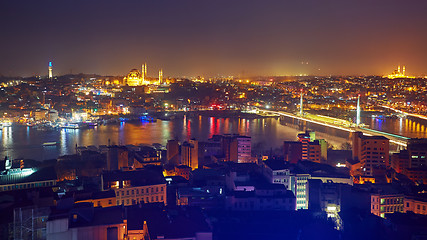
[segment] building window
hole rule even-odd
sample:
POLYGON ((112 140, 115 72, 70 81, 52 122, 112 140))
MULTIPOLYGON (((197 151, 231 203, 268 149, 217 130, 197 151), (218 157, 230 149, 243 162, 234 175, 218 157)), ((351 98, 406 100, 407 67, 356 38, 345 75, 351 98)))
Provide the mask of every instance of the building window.
POLYGON ((111 205, 112 204, 112 200, 110 200, 112 199, 108 200, 108 204, 111 205))

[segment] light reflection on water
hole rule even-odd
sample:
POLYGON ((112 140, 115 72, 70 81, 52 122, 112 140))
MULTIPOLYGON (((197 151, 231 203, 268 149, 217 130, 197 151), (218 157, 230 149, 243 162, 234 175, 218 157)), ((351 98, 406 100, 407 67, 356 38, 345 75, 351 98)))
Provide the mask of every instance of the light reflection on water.
MULTIPOLYGON (((170 121, 144 122, 125 122, 98 127, 91 129, 67 129, 43 131, 23 126, 13 125, 13 127, 5 128, 0 132, 1 143, 0 148, 0 157, 7 155, 13 158, 51 159, 63 155, 75 153, 75 146, 103 145, 114 144, 146 144, 159 143, 165 146, 168 139, 176 139, 183 141, 193 138, 204 141, 216 134, 236 133, 244 135, 252 136, 252 146, 255 153, 268 152, 272 149, 277 153, 281 153, 283 141, 294 141, 299 132, 309 129, 316 131, 316 138, 324 138, 330 143, 338 147, 349 138, 349 134, 346 132, 292 119, 284 118, 280 121, 276 119, 235 119, 195 116, 170 121), (44 142, 58 142, 58 146, 42 147, 44 142)), ((379 119, 365 118, 364 122, 378 130, 391 132, 410 137, 427 137, 425 123, 416 121, 412 119, 379 119)))

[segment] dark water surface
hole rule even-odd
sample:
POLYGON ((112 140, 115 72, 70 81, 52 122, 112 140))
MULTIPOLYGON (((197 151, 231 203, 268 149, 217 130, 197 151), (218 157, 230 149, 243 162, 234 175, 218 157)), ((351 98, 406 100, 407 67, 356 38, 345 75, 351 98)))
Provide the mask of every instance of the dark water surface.
MULTIPOLYGON (((252 147, 255 154, 273 151, 280 153, 284 140, 296 140, 297 133, 309 129, 316 131, 316 138, 324 138, 330 143, 338 147, 349 139, 349 133, 339 130, 329 128, 288 118, 241 119, 233 118, 220 118, 199 116, 197 117, 186 117, 169 121, 156 120, 158 122, 126 122, 100 126, 90 129, 71 129, 43 130, 17 125, 3 129, 0 133, 0 157, 8 156, 13 159, 20 158, 26 158, 40 160, 57 158, 58 156, 75 153, 75 146, 108 145, 109 139, 112 144, 132 145, 159 143, 165 146, 168 139, 178 139, 182 141, 192 138, 204 141, 216 134, 237 133, 252 137, 252 147), (46 142, 58 142, 57 146, 41 146, 46 142)), ((364 121, 375 129, 389 132, 410 137, 427 137, 427 128, 425 123, 412 119, 382 119, 365 117, 364 121)))

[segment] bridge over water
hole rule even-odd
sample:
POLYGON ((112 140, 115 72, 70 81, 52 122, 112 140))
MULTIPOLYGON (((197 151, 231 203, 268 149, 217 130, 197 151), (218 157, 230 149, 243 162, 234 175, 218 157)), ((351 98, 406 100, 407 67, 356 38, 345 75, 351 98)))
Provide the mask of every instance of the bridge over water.
POLYGON ((316 124, 349 132, 354 132, 358 131, 364 133, 362 134, 370 136, 373 135, 384 136, 390 140, 390 142, 402 147, 406 147, 407 143, 410 138, 390 133, 380 131, 362 127, 352 127, 340 125, 325 121, 322 121, 318 119, 313 119, 302 116, 280 111, 274 111, 262 109, 259 109, 259 112, 278 115, 296 119, 316 124))

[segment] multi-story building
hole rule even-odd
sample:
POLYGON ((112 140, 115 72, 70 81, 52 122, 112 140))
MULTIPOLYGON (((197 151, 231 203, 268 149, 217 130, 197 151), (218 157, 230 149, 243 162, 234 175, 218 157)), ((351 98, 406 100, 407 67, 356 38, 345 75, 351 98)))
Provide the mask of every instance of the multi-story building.
POLYGON ((45 187, 51 187, 56 186, 57 181, 56 170, 52 167, 46 167, 44 168, 11 168, 6 170, 0 174, 0 192, 5 191, 11 191, 16 190, 36 188, 45 187))
POLYGON ((299 209, 308 209, 307 187, 307 182, 309 178, 310 180, 310 174, 302 173, 297 173, 296 175, 295 173, 296 183, 295 191, 296 201, 296 208, 299 209))
POLYGON ((427 139, 411 139, 408 143, 407 150, 402 150, 398 153, 393 154, 391 159, 391 163, 392 167, 396 172, 401 173, 405 175, 410 179, 415 182, 423 184, 427 184, 427 139))
POLYGON ((316 141, 310 142, 308 144, 308 156, 307 161, 310 161, 320 163, 322 162, 321 153, 321 146, 318 140, 314 140, 316 141))
POLYGON ((368 176, 374 176, 375 170, 384 169, 388 166, 389 158, 389 139, 382 136, 366 136, 361 132, 355 132, 353 136, 353 158, 361 163, 362 170, 361 174, 368 176))
POLYGON ((179 141, 177 140, 168 140, 167 145, 167 163, 174 165, 178 165, 180 164, 179 153, 179 141))
POLYGON ((417 214, 427 215, 427 199, 423 198, 411 197, 405 196, 404 201, 404 212, 409 212, 409 211, 413 212, 417 214))
POLYGON ((151 165, 161 165, 160 156, 159 152, 154 149, 154 148, 147 146, 142 146, 139 151, 135 151, 133 155, 134 156, 133 167, 136 168, 143 168, 144 166, 151 165))
POLYGON ((301 133, 297 135, 299 142, 303 143, 302 144, 302 160, 307 161, 309 157, 309 144, 311 141, 311 140, 309 132, 305 132, 307 133, 301 133))
POLYGON ((117 205, 131 205, 139 203, 163 202, 165 205, 167 200, 166 195, 167 191, 166 187, 166 183, 161 172, 146 170, 138 170, 134 171, 116 171, 103 173, 101 176, 103 191, 111 189, 115 191, 117 205))
POLYGON ((291 141, 284 141, 284 152, 285 160, 292 163, 296 163, 301 160, 304 161, 310 161, 320 163, 326 160, 327 154, 327 148, 326 143, 323 139, 319 140, 314 140, 315 136, 315 132, 310 132, 306 131, 308 132, 297 134, 299 142, 291 141))
POLYGON ((423 169, 427 168, 427 139, 413 139, 409 140, 407 149, 409 154, 410 158, 409 168, 418 168, 423 169))
POLYGON ((309 201, 308 188, 307 184, 309 179, 317 179, 324 183, 329 183, 353 185, 353 180, 351 176, 346 173, 341 173, 331 166, 308 161, 302 161, 297 164, 297 166, 286 164, 288 163, 272 162, 266 162, 263 166, 263 172, 265 177, 271 182, 277 184, 283 184, 287 189, 292 191, 296 197, 296 205, 297 209, 307 209, 309 205, 309 201))
POLYGON ((47 221, 44 239, 52 240, 93 239, 121 240, 138 239, 147 239, 158 240, 163 239, 186 240, 190 239, 197 240, 212 240, 212 231, 200 210, 189 207, 177 207, 170 209, 160 204, 141 204, 137 206, 117 206, 101 208, 93 206, 87 203, 79 203, 68 209, 55 209, 51 212, 47 221))
POLYGON ((270 182, 276 184, 283 184, 287 190, 289 190, 295 193, 295 186, 296 188, 295 179, 295 175, 291 174, 289 166, 290 165, 285 163, 287 162, 265 162, 263 166, 263 171, 264 175, 268 180, 270 182))
POLYGON ((228 135, 225 135, 221 136, 221 145, 222 151, 225 157, 225 161, 229 161, 236 162, 238 161, 238 142, 234 135, 226 134, 228 135))
POLYGON ((402 194, 383 194, 377 193, 379 194, 371 194, 371 213, 381 217, 384 217, 386 213, 403 212, 404 212, 404 195, 402 194))
POLYGON ((236 136, 237 142, 237 159, 238 163, 243 163, 252 162, 251 149, 251 137, 246 136, 242 136, 238 135, 240 136, 236 136))
POLYGON ((285 161, 292 163, 297 163, 298 161, 302 160, 302 144, 301 142, 289 141, 285 141, 284 144, 284 157, 285 161))
POLYGON ((191 140, 188 142, 184 142, 181 146, 181 163, 184 165, 191 167, 193 170, 198 168, 198 160, 199 162, 198 155, 199 152, 198 147, 198 141, 196 140, 191 140))
POLYGON ((129 167, 129 150, 124 146, 119 146, 113 145, 115 146, 110 146, 108 147, 107 158, 107 170, 111 171, 116 170, 127 168, 129 167))
POLYGON ((292 211, 296 210, 295 197, 293 193, 285 188, 283 185, 273 184, 268 184, 263 186, 258 186, 252 191, 234 191, 226 197, 226 209, 236 211, 245 211, 280 210, 285 210, 292 211))
POLYGON ((409 168, 409 154, 407 150, 402 150, 398 153, 394 153, 391 157, 391 166, 396 172, 400 173, 404 174, 402 173, 406 170, 405 169, 409 168))

